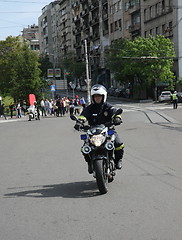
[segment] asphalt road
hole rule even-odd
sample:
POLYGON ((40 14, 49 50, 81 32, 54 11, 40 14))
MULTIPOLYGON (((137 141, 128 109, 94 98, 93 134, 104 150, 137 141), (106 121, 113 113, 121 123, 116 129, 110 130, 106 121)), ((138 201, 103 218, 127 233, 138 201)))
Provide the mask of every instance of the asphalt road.
MULTIPOLYGON (((120 239, 127 240, 180 240, 182 235, 182 163, 181 150, 182 128, 182 110, 181 106, 176 111, 167 105, 137 104, 129 104, 123 103, 123 124, 116 129, 126 145, 122 171, 118 171, 115 181, 109 185, 109 192, 103 196, 99 194, 94 178, 87 173, 87 167, 80 154, 81 141, 78 132, 73 130, 74 122, 70 120, 68 116, 60 118, 44 118, 39 121, 33 121, 29 122, 25 119, 17 121, 0 123, 0 167, 0 240, 78 240, 82 239, 87 240, 116 240, 120 239)), ((117 103, 118 108, 121 103, 117 103)))

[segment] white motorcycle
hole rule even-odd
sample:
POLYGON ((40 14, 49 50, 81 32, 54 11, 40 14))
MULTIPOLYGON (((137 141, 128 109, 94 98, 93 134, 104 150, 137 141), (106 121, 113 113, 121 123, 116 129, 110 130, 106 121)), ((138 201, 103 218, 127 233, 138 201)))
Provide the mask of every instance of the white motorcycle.
POLYGON ((29 121, 33 120, 31 119, 40 120, 38 117, 38 113, 37 108, 33 105, 32 105, 28 108, 29 116, 29 121))

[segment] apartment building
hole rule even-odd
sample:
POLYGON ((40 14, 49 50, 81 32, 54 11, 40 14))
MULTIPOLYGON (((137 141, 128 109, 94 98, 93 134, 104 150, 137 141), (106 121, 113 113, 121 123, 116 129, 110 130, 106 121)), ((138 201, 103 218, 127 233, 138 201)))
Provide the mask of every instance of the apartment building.
POLYGON ((21 36, 23 40, 23 41, 27 42, 31 50, 35 51, 39 51, 39 29, 37 25, 33 24, 34 25, 28 26, 29 27, 23 29, 22 32, 22 36, 21 36))
POLYGON ((103 82, 107 85, 110 75, 105 63, 105 52, 114 40, 122 38, 133 39, 138 36, 147 37, 150 35, 156 36, 157 34, 161 34, 170 39, 174 44, 174 46, 177 57, 175 64, 174 70, 177 77, 182 77, 182 64, 181 60, 182 52, 182 34, 180 30, 182 23, 182 10, 179 0, 94 0, 60 0, 52 3, 45 7, 42 14, 39 19, 39 23, 41 31, 41 40, 40 44, 42 53, 49 53, 55 56, 57 62, 70 51, 75 52, 78 61, 84 61, 85 55, 84 42, 87 41, 89 60, 89 66, 90 74, 93 80, 103 82), (95 78, 94 73, 97 73, 98 79, 95 78))
POLYGON ((144 37, 148 37, 149 34, 153 36, 159 35, 159 34, 163 35, 167 38, 168 38, 174 43, 174 47, 177 58, 175 59, 174 70, 175 73, 177 77, 182 77, 182 65, 181 61, 182 53, 182 38, 181 34, 182 20, 182 13, 181 9, 180 4, 181 1, 175 0, 141 0, 141 36, 144 37))
POLYGON ((50 61, 53 63, 57 62, 58 60, 57 52, 54 50, 56 49, 55 45, 57 45, 57 23, 56 14, 58 10, 58 1, 54 1, 47 5, 42 9, 42 14, 38 19, 39 32, 40 40, 40 54, 44 56, 47 55, 51 56, 50 57, 50 61))

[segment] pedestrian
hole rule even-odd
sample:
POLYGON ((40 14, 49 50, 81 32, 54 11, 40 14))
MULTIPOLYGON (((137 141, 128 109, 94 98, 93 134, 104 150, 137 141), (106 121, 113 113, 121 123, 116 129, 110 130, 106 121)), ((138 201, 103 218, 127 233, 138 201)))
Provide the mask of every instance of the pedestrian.
POLYGON ((7 120, 6 116, 4 112, 5 108, 4 104, 3 104, 1 105, 0 106, 0 118, 2 115, 5 119, 6 120, 7 120))
POLYGON ((80 103, 78 95, 76 95, 74 101, 74 114, 80 114, 79 111, 79 103, 80 103))
POLYGON ((20 101, 19 101, 16 106, 17 116, 17 118, 21 118, 21 106, 20 101))
POLYGON ((47 116, 49 113, 49 100, 47 98, 44 103, 45 103, 45 110, 47 116))
POLYGON ((27 109, 27 104, 25 100, 23 101, 22 110, 25 117, 27 109))
POLYGON ((70 101, 68 97, 65 97, 66 107, 66 113, 70 112, 69 111, 69 105, 70 101))
POLYGON ((70 99, 69 106, 70 115, 72 115, 74 112, 74 103, 73 99, 70 99))
POLYGON ((52 115, 53 111, 53 102, 51 98, 49 101, 49 114, 52 115))
POLYGON ((175 92, 170 96, 172 97, 173 109, 177 109, 178 105, 178 100, 177 91, 173 91, 175 92))
POLYGON ((10 113, 10 117, 13 118, 14 104, 12 102, 9 106, 10 113))
POLYGON ((56 100, 54 100, 53 103, 53 112, 54 116, 56 116, 58 107, 56 104, 56 100))
POLYGON ((44 114, 44 116, 48 116, 46 114, 45 105, 45 101, 43 97, 40 103, 42 113, 42 117, 44 114))
POLYGON ((60 113, 61 118, 63 113, 62 108, 62 103, 59 97, 56 102, 56 106, 58 107, 56 115, 58 118, 60 113))
POLYGON ((66 111, 66 103, 65 98, 62 98, 62 107, 63 117, 65 115, 66 111))

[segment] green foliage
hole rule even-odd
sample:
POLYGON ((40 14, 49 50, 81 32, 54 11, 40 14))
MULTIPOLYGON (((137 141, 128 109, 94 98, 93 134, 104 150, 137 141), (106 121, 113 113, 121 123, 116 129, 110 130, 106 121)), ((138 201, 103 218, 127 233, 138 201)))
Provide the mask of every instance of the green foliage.
POLYGON ((85 72, 85 63, 76 61, 76 59, 74 53, 71 52, 69 53, 61 60, 61 64, 62 68, 66 70, 68 72, 70 72, 69 78, 73 77, 77 79, 83 76, 83 72, 85 72))
POLYGON ((40 72, 38 58, 39 60, 38 54, 29 49, 26 45, 22 45, 18 38, 9 37, 4 41, 0 41, 0 69, 1 73, 0 80, 0 89, 3 95, 10 95, 15 100, 27 100, 28 94, 33 93, 38 97, 40 94, 40 89, 43 83, 40 77, 40 72))
POLYGON ((172 44, 170 40, 161 35, 155 37, 149 36, 149 38, 145 38, 139 37, 132 41, 126 39, 122 39, 117 41, 112 44, 110 51, 107 57, 108 65, 115 76, 115 79, 120 82, 125 83, 129 81, 137 82, 141 85, 150 86, 156 79, 162 82, 169 82, 172 84, 174 79, 174 75, 171 69, 173 65, 173 57, 175 57, 174 49, 172 44))

